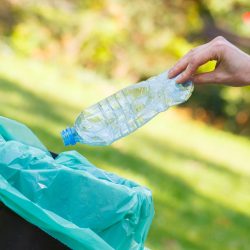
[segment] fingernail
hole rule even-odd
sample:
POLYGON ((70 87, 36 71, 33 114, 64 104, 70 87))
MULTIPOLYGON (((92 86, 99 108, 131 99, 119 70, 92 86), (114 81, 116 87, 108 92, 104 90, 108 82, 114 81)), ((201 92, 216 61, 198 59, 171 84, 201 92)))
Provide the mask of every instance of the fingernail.
POLYGON ((181 75, 177 77, 176 82, 177 83, 179 84, 182 83, 181 79, 182 81, 182 76, 181 75))
POLYGON ((168 78, 171 78, 172 76, 172 69, 168 71, 168 78))

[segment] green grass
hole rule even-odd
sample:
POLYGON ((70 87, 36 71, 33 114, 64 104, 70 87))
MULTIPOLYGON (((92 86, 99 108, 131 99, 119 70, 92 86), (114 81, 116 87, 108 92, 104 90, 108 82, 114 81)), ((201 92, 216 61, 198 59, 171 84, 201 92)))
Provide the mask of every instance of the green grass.
POLYGON ((214 129, 203 124, 183 118, 175 109, 163 113, 135 133, 119 141, 108 147, 92 147, 81 145, 66 149, 62 144, 59 131, 72 124, 77 114, 85 107, 112 93, 123 85, 106 80, 91 72, 63 66, 57 66, 19 58, 9 55, 1 55, 0 68, 0 115, 19 120, 31 128, 51 151, 58 152, 67 150, 76 149, 97 166, 128 178, 148 187, 152 190, 155 204, 156 214, 148 238, 147 244, 151 249, 184 250, 236 250, 250 249, 250 141, 245 138, 214 129))

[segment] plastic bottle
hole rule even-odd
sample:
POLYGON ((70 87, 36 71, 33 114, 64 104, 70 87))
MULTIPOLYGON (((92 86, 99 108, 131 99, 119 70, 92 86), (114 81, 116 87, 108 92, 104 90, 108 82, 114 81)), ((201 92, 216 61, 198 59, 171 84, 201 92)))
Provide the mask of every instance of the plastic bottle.
POLYGON ((165 111, 171 106, 185 102, 191 95, 193 90, 193 84, 189 81, 183 84, 176 84, 175 79, 168 79, 167 72, 165 72, 157 76, 152 77, 146 80, 130 86, 123 89, 93 105, 81 112, 77 118, 73 127, 63 130, 61 134, 65 145, 73 145, 79 142, 83 144, 96 145, 103 146, 108 145, 121 138, 131 133, 146 123, 159 113, 165 111))

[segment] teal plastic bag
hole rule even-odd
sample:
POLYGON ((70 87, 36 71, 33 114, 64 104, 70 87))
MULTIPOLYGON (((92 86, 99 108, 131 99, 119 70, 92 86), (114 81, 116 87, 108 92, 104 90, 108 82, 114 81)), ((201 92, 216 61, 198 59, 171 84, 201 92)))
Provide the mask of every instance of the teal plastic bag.
POLYGON ((124 250, 131 249, 135 250, 144 249, 144 244, 154 213, 152 194, 148 189, 130 181, 97 168, 84 157, 75 151, 61 153, 55 160, 46 148, 28 128, 21 124, 0 116, 0 201, 26 220, 43 230, 72 249, 88 249, 109 250, 113 249, 124 250))

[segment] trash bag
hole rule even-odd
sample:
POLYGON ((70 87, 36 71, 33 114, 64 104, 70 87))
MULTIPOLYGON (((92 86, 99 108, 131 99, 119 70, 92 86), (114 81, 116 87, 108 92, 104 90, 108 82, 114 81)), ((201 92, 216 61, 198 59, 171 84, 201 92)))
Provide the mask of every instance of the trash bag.
POLYGON ((84 157, 75 151, 63 152, 54 159, 46 148, 28 128, 21 124, 0 116, 0 201, 27 221, 35 225, 53 237, 66 245, 71 249, 126 250, 130 249, 135 250, 144 249, 144 245, 154 214, 154 210, 151 191, 146 188, 116 175, 97 168, 84 157))

